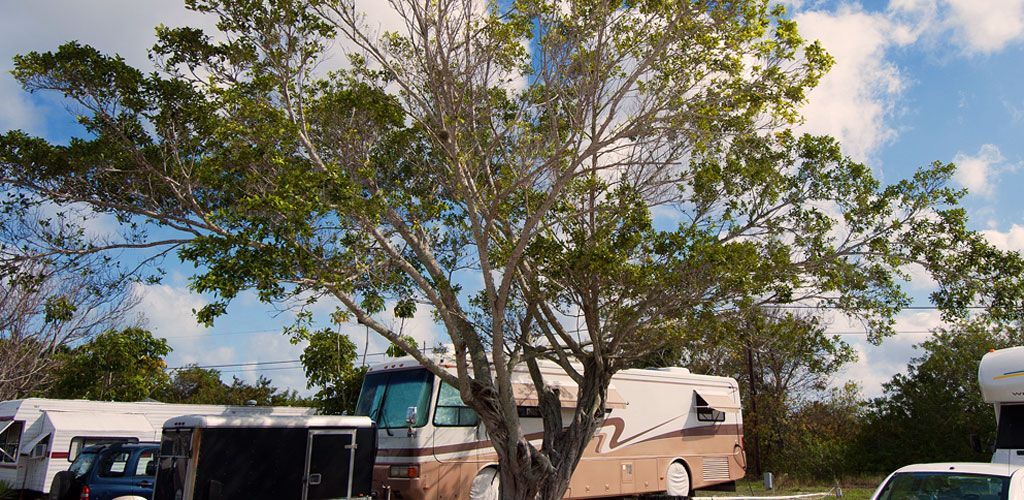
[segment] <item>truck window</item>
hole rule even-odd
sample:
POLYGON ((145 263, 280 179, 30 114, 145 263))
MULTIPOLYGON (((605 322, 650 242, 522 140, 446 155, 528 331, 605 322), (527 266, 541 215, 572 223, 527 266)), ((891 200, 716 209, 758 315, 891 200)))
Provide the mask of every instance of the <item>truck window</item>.
POLYGON ((472 409, 465 405, 457 389, 447 383, 443 383, 440 387, 435 411, 434 421, 434 425, 441 426, 476 426, 478 423, 478 416, 472 409))
POLYGON ((433 375, 424 369, 398 371, 373 373, 366 376, 356 408, 356 415, 369 416, 381 428, 403 428, 408 426, 405 421, 408 407, 417 407, 417 421, 413 427, 421 427, 427 424, 429 402, 432 391, 433 375))
POLYGON ((129 451, 118 451, 104 454, 99 465, 98 473, 100 477, 121 477, 125 475, 126 467, 131 455, 129 451))
POLYGON ((996 440, 996 447, 1002 449, 1020 449, 1024 448, 1024 405, 1001 405, 996 440))
POLYGON ((154 455, 153 451, 147 450, 142 450, 139 454, 136 464, 134 474, 136 476, 151 476, 155 475, 155 467, 149 467, 150 463, 154 461, 154 455))
POLYGON ((89 470, 96 458, 97 453, 93 452, 83 452, 78 455, 68 470, 76 477, 81 477, 88 473, 89 470))
POLYGON ((68 461, 74 461, 83 448, 97 444, 122 442, 137 443, 140 439, 132 437, 98 437, 74 436, 69 446, 69 452, 68 461))

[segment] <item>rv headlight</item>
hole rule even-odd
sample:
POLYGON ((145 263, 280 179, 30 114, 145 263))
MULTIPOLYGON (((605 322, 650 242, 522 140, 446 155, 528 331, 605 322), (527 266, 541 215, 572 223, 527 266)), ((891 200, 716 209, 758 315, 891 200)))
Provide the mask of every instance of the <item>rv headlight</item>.
POLYGON ((419 478, 419 467, 415 465, 394 465, 389 468, 389 478, 419 478))

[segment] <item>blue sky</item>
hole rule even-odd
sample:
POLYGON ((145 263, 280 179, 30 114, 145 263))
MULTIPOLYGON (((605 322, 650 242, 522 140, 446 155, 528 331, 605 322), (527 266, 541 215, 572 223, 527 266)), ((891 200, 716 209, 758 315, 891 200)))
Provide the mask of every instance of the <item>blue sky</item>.
MULTIPOLYGON (((849 154, 871 165, 883 181, 894 182, 911 174, 915 168, 933 161, 955 161, 961 168, 955 181, 971 191, 964 202, 973 226, 1002 248, 1024 249, 1024 196, 1017 194, 1024 185, 1024 40, 1024 0, 905 0, 850 2, 791 0, 785 2, 806 38, 819 39, 837 59, 836 67, 810 96, 803 130, 837 136, 849 154)), ((212 27, 211 21, 186 11, 177 0, 35 0, 0 0, 0 130, 19 128, 59 141, 78 130, 60 103, 51 96, 25 96, 8 73, 12 55, 31 50, 49 50, 72 38, 124 56, 131 64, 147 67, 146 50, 153 42, 153 27, 158 24, 212 27)), ((291 312, 275 310, 247 294, 238 299, 213 329, 202 329, 190 314, 208 300, 187 290, 190 269, 171 260, 164 284, 138 287, 150 329, 169 340, 175 351, 168 360, 172 366, 192 362, 207 365, 296 359, 301 351, 277 332, 293 318, 291 312)), ((915 352, 912 346, 928 336, 924 332, 940 323, 934 311, 906 311, 897 321, 901 335, 887 340, 881 348, 867 345, 855 334, 845 335, 859 351, 861 358, 837 379, 861 382, 865 396, 877 395, 882 382, 903 369, 915 352)), ((304 389, 301 369, 288 364, 224 373, 251 379, 261 372, 280 385, 304 389)), ((421 314, 404 328, 422 341, 437 342, 439 331, 421 314)), ((926 304, 931 282, 913 269, 914 279, 908 286, 918 304, 926 304)), ((387 25, 394 17, 381 9, 384 2, 362 1, 370 19, 387 25)), ((860 332, 861 326, 835 317, 831 327, 836 332, 860 332)), ((371 337, 370 353, 382 350, 383 341, 371 337)), ((363 330, 348 328, 360 347, 363 343, 363 330)), ((108 229, 104 220, 96 220, 96 231, 108 229)), ((318 312, 328 313, 334 306, 323 304, 318 312)))

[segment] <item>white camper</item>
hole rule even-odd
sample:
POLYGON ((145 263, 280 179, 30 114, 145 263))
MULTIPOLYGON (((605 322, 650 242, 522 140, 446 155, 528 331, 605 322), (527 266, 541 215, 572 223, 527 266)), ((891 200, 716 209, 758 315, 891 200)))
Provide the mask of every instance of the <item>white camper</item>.
POLYGON ((23 490, 32 493, 48 493, 53 476, 58 472, 67 469, 81 448, 94 443, 112 440, 143 441, 159 441, 164 422, 173 417, 186 414, 221 415, 313 415, 314 409, 297 407, 246 407, 215 405, 168 404, 157 402, 107 402, 31 398, 0 402, 0 481, 6 482, 16 490, 23 490))
MULTIPOLYGON (((746 464, 742 438, 742 420, 738 385, 735 379, 692 374, 683 368, 625 370, 614 376, 609 390, 606 415, 574 473, 566 498, 617 497, 648 494, 666 494, 683 498, 700 489, 726 489, 745 474, 746 464)), ((476 414, 464 405, 457 390, 441 382, 412 358, 404 358, 369 368, 355 413, 372 417, 378 425, 378 451, 373 482, 377 498, 400 498, 408 500, 472 499, 498 498, 497 457, 476 414)), ((536 393, 528 375, 522 366, 514 372, 514 384, 524 435, 538 441, 543 434, 536 393)), ((547 384, 556 385, 568 416, 576 402, 576 385, 556 364, 546 362, 540 366, 547 384)), ((442 358, 439 365, 453 372, 456 367, 442 358)))
POLYGON ((997 419, 997 434, 992 462, 1013 465, 1024 465, 1024 347, 1013 347, 1005 349, 992 351, 984 355, 979 366, 979 383, 984 401, 994 405, 997 419))

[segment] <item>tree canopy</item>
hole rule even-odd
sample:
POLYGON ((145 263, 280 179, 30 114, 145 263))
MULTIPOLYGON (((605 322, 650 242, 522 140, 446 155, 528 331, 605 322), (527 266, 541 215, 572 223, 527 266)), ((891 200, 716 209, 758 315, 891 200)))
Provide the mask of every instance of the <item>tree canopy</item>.
POLYGON ((164 339, 156 338, 148 331, 138 328, 129 328, 120 331, 112 330, 100 334, 90 341, 68 352, 58 372, 57 379, 47 393, 49 397, 72 399, 80 398, 102 401, 139 401, 149 398, 170 381, 163 358, 171 351, 164 339))
MULTIPOLYGON (((127 223, 123 247, 162 248, 197 266, 192 288, 220 297, 198 313, 199 320, 210 324, 242 290, 254 289, 264 301, 329 297, 341 304, 336 318, 358 322, 385 337, 459 391, 480 417, 498 454, 504 498, 559 497, 600 420, 611 375, 729 311, 792 301, 841 312, 863 322, 876 341, 892 331, 892 317, 909 301, 901 286, 904 264, 919 263, 941 284, 933 299, 953 316, 980 300, 1010 315, 1020 310, 1017 277, 1024 265, 995 250, 967 228, 958 192, 946 185, 955 167, 938 162, 895 184, 882 185, 867 166, 846 158, 834 138, 796 135, 785 128, 799 121, 798 108, 833 61, 817 43, 806 43, 784 11, 765 0, 668 2, 647 0, 633 2, 526 0, 482 6, 474 0, 392 1, 402 23, 394 31, 376 32, 349 0, 188 0, 188 7, 217 16, 219 37, 194 28, 159 27, 152 74, 77 42, 16 57, 14 74, 28 91, 56 91, 70 101, 88 135, 58 145, 14 130, 0 137, 0 180, 10 189, 57 203, 82 203, 127 223), (439 367, 426 351, 408 343, 385 313, 424 304, 454 344, 455 374, 439 367), (540 397, 545 432, 539 448, 523 436, 511 388, 515 369, 527 370, 540 397), (556 362, 579 386, 577 405, 566 412, 537 369, 540 361, 556 362), (345 68, 327 73, 321 65, 331 55, 344 59, 345 68)), ((71 243, 55 254, 69 260, 101 249, 71 243)))

